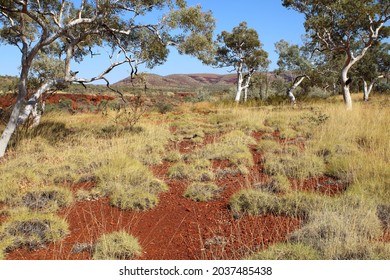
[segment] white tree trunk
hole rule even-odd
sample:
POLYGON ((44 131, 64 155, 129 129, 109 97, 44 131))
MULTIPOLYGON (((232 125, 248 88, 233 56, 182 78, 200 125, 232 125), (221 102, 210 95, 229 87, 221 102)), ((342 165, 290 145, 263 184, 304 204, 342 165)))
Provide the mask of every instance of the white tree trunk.
POLYGON ((293 92, 303 81, 303 80, 308 77, 305 75, 301 76, 299 76, 295 79, 293 84, 287 91, 288 96, 292 105, 295 105, 296 103, 296 99, 293 93, 293 92))
POLYGON ((366 80, 363 79, 363 91, 364 95, 363 96, 363 100, 367 102, 372 91, 373 87, 378 79, 384 78, 384 75, 380 75, 369 84, 368 84, 366 80))
POLYGON ((243 88, 242 89, 243 76, 241 71, 239 71, 239 73, 237 75, 237 88, 236 93, 235 102, 240 102, 242 90, 243 88))
POLYGON ((342 75, 343 94, 344 103, 348 111, 352 109, 352 100, 350 92, 350 81, 348 77, 348 72, 352 65, 354 64, 352 59, 352 61, 348 63, 347 63, 343 69, 342 70, 341 77, 342 75))
POLYGON ((0 158, 4 156, 9 142, 11 138, 17 127, 17 124, 20 113, 24 104, 24 99, 27 95, 27 82, 29 66, 25 67, 23 65, 22 69, 19 82, 17 99, 9 120, 0 138, 0 158))

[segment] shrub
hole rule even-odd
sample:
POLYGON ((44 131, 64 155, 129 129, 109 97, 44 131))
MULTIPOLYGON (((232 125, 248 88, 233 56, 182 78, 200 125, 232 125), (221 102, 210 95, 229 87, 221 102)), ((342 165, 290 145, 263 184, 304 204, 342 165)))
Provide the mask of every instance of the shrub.
POLYGON ((197 201, 201 201, 203 202, 211 200, 215 198, 217 193, 219 192, 219 187, 216 185, 212 183, 204 183, 197 182, 193 183, 188 187, 184 193, 184 196, 191 199, 192 200, 197 201))
POLYGON ((142 249, 137 239, 124 231, 120 231, 118 232, 113 232, 109 234, 102 235, 97 241, 95 246, 95 250, 93 256, 93 260, 120 260, 133 259, 141 255, 142 249))
POLYGON ((65 220, 53 214, 24 212, 10 217, 6 222, 4 222, 0 229, 0 241, 7 240, 12 240, 12 244, 7 247, 7 250, 10 250, 21 247, 26 247, 30 249, 35 249, 45 245, 48 243, 58 241, 65 237, 68 232, 68 225, 65 220))
POLYGON ((300 243, 293 244, 291 243, 278 243, 273 245, 272 245, 265 250, 260 252, 256 253, 249 257, 250 260, 316 260, 321 259, 320 254, 314 249, 310 246, 300 243))

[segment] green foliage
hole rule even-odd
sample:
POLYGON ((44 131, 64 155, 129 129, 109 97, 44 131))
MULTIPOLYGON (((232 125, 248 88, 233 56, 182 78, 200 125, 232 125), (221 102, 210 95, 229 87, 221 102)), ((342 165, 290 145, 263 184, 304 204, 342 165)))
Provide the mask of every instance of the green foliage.
POLYGON ((184 193, 184 196, 190 199, 195 201, 199 201, 203 202, 211 200, 215 198, 217 194, 220 190, 218 186, 213 183, 207 183, 195 182, 189 185, 189 186, 184 193))
POLYGON ((97 240, 93 257, 94 260, 122 260, 133 259, 141 255, 142 249, 137 239, 131 235, 124 231, 119 231, 103 235, 97 240))
MULTIPOLYGON (((246 22, 241 22, 237 27, 233 28, 232 32, 223 31, 218 37, 219 46, 217 50, 216 60, 216 64, 222 67, 230 66, 235 67, 243 67, 248 70, 255 69, 262 67, 266 68, 269 63, 267 59, 268 55, 261 47, 261 45, 257 31, 248 27, 246 22), (243 64, 240 66, 237 65, 237 60, 241 60, 243 64)), ((235 69, 241 71, 243 70, 235 69)))

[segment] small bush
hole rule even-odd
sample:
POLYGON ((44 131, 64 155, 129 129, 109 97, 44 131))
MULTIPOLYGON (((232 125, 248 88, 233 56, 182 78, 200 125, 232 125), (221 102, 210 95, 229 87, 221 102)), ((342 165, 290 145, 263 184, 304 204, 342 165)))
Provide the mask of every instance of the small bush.
POLYGON ((26 212, 18 215, 12 216, 0 227, 0 241, 7 240, 12 240, 12 243, 5 249, 10 250, 22 247, 26 247, 29 249, 35 249, 44 246, 48 243, 58 241, 65 237, 68 232, 68 225, 65 220, 52 214, 47 214, 26 212))
POLYGON ((93 256, 93 260, 122 260, 133 259, 141 255, 142 249, 137 239, 131 235, 123 231, 113 232, 109 234, 102 235, 97 241, 95 246, 95 250, 93 256))
POLYGON ((219 191, 219 187, 216 185, 212 183, 203 183, 195 182, 190 185, 186 190, 184 194, 184 196, 191 199, 191 200, 204 202, 207 201, 214 199, 219 191))
POLYGON ((317 260, 321 259, 320 254, 314 249, 310 246, 300 243, 293 244, 289 243, 277 243, 279 244, 272 245, 265 250, 257 253, 249 257, 250 260, 317 260))

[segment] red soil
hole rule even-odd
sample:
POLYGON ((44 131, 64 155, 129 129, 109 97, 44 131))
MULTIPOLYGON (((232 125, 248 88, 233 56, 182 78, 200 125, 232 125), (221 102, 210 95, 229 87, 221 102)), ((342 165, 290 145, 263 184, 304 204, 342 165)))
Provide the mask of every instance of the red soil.
MULTIPOLYGON (((72 104, 72 109, 77 109, 80 103, 84 103, 88 104, 97 105, 101 102, 105 100, 109 101, 114 99, 115 97, 112 96, 96 95, 74 94, 55 94, 47 97, 46 102, 48 104, 56 104, 60 102, 60 100, 71 100, 72 104)), ((0 108, 6 108, 14 104, 16 100, 16 95, 5 95, 0 97, 0 108)))

